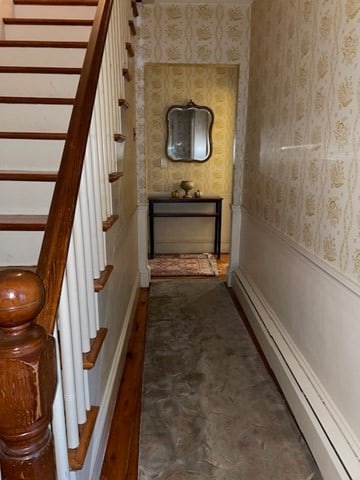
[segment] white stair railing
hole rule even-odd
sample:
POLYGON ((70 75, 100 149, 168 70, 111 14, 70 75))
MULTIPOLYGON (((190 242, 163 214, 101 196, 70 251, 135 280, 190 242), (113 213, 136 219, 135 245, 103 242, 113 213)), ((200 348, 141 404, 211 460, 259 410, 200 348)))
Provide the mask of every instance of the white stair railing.
POLYGON ((122 132, 119 98, 125 98, 125 84, 121 68, 127 68, 126 43, 130 38, 128 21, 131 17, 131 3, 115 0, 106 43, 89 134, 73 229, 57 318, 56 338, 59 350, 58 358, 59 384, 53 412, 53 428, 57 462, 58 477, 62 480, 73 478, 69 468, 66 452, 79 446, 79 425, 85 423, 90 405, 88 374, 83 367, 83 354, 89 352, 92 339, 96 337, 100 327, 98 307, 98 295, 94 289, 94 279, 99 278, 107 263, 105 237, 102 225, 113 213, 111 185, 109 181, 110 173, 116 172, 122 160, 113 135, 122 132), (118 33, 126 31, 125 38, 118 33))

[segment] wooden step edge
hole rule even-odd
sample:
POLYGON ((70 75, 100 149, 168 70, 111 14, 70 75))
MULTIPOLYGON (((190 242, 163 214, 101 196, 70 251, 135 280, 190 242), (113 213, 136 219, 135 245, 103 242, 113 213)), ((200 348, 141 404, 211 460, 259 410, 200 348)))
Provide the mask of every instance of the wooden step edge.
POLYGON ((125 79, 129 82, 130 82, 132 78, 130 74, 128 69, 127 68, 123 68, 122 71, 122 73, 125 79))
POLYGON ((68 134, 64 133, 42 132, 0 132, 0 139, 14 139, 14 140, 18 139, 41 140, 66 140, 68 134))
POLYGON ((74 105, 75 100, 74 98, 67 98, 45 97, 36 97, 4 96, 0 96, 0 104, 34 104, 41 105, 39 104, 46 105, 74 105))
POLYGON ((15 0, 12 2, 16 5, 33 5, 44 6, 42 5, 51 6, 97 6, 99 0, 15 0))
POLYGON ((115 182, 122 177, 123 177, 123 172, 121 171, 116 171, 118 172, 113 172, 109 174, 109 183, 113 183, 115 182))
POLYGON ((2 170, 0 173, 0 180, 5 181, 20 181, 41 182, 55 182, 57 179, 57 172, 43 171, 16 171, 2 170))
POLYGON ((47 220, 47 215, 5 215, 1 214, 0 217, 0 231, 44 231, 46 226, 47 220))
POLYGON ((118 133, 119 134, 114 134, 114 141, 118 143, 122 143, 126 140, 126 136, 122 134, 118 133))
POLYGON ((131 0, 131 7, 133 12, 133 16, 136 17, 140 16, 139 15, 139 12, 137 6, 136 0, 131 0))
POLYGON ((50 67, 18 66, 0 66, 0 73, 10 73, 41 74, 52 74, 73 75, 80 75, 82 69, 75 67, 50 67))
POLYGON ((106 232, 113 226, 118 219, 119 217, 119 215, 111 215, 107 220, 103 221, 103 231, 106 232))
POLYGON ((128 109, 130 108, 130 104, 124 99, 123 100, 122 98, 118 100, 118 104, 120 108, 121 107, 128 109))
POLYGON ((83 367, 85 370, 89 370, 93 368, 96 363, 97 358, 99 354, 107 333, 107 328, 100 328, 97 333, 96 337, 90 340, 90 351, 83 354, 83 367))
POLYGON ((105 286, 112 272, 114 267, 111 265, 107 265, 104 270, 100 272, 100 277, 94 280, 94 291, 97 293, 101 291, 105 286))
POLYGON ((131 43, 130 42, 126 42, 126 44, 125 44, 127 52, 130 57, 134 57, 135 54, 131 43))
POLYGON ((68 449, 68 457, 70 469, 74 471, 82 469, 88 449, 91 440, 97 417, 99 410, 99 406, 92 406, 90 410, 87 413, 87 419, 85 423, 79 426, 80 442, 79 446, 75 449, 68 449))
POLYGON ((6 17, 2 19, 5 25, 33 25, 42 26, 40 25, 49 26, 47 25, 55 26, 59 25, 60 26, 93 26, 93 20, 89 19, 67 19, 45 18, 28 18, 6 17))
POLYGON ((137 33, 134 21, 133 20, 129 20, 128 24, 130 29, 131 34, 133 35, 131 36, 135 36, 137 33))
POLYGON ((35 265, 27 266, 29 265, 23 266, 16 266, 10 265, 12 266, 0 266, 0 271, 2 271, 12 269, 26 271, 30 271, 34 273, 36 273, 37 266, 35 265))
POLYGON ((89 42, 81 41, 58 41, 26 40, 0 40, 0 47, 10 47, 33 48, 60 48, 62 49, 67 48, 71 48, 78 49, 76 48, 86 49, 89 42))

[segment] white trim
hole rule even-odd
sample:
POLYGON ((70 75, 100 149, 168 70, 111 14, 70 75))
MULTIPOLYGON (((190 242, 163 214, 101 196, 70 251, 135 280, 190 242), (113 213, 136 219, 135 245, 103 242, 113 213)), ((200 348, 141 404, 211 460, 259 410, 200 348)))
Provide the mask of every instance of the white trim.
POLYGON ((109 429, 115 405, 122 374, 122 371, 125 360, 128 341, 136 310, 139 287, 139 274, 137 276, 133 286, 126 313, 124 319, 123 327, 116 350, 109 374, 108 379, 98 414, 93 434, 93 439, 92 452, 95 452, 91 459, 90 470, 92 473, 92 480, 100 478, 101 470, 107 444, 107 440, 109 433, 109 429))
POLYGON ((137 215, 138 237, 138 265, 140 277, 140 285, 143 289, 149 287, 150 283, 151 275, 150 268, 148 264, 148 204, 137 205, 137 215))
POLYGON ((227 274, 227 284, 230 288, 231 284, 232 272, 235 267, 239 265, 240 249, 240 243, 241 221, 241 206, 232 204, 231 207, 231 230, 230 234, 229 263, 227 274))
POLYGON ((233 273, 232 278, 233 289, 243 308, 268 361, 275 374, 296 419, 322 472, 324 479, 329 480, 356 480, 360 478, 360 468, 359 457, 360 453, 359 442, 356 436, 333 403, 330 397, 304 358, 259 290, 249 277, 244 269, 236 268, 233 273))

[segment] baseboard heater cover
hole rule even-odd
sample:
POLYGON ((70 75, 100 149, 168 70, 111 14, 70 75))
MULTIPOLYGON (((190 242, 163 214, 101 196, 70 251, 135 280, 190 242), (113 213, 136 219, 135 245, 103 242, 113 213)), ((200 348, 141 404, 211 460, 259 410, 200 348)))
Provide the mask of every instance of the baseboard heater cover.
POLYGON ((331 399, 318 380, 268 304, 244 270, 237 268, 232 273, 232 288, 243 309, 270 366, 273 371, 298 424, 304 436, 325 480, 360 480, 360 467, 359 458, 354 439, 356 438, 332 403, 331 399))

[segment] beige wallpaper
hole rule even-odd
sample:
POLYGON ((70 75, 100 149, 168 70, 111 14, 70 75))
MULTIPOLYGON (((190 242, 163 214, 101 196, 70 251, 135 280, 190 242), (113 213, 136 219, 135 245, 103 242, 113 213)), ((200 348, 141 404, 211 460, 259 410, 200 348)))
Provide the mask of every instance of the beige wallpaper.
MULTIPOLYGON (((157 164, 154 175, 147 175, 152 164, 147 157, 146 150, 148 146, 145 136, 144 72, 146 64, 160 64, 193 65, 220 65, 214 79, 208 78, 206 74, 200 76, 202 84, 196 87, 196 96, 191 92, 192 101, 201 103, 205 96, 202 85, 207 88, 210 81, 218 82, 222 76, 223 66, 229 64, 238 65, 238 100, 236 106, 236 127, 235 131, 236 143, 235 156, 236 160, 233 171, 235 188, 234 195, 236 202, 240 203, 240 193, 246 112, 250 11, 249 7, 234 5, 168 4, 142 4, 139 8, 137 46, 136 44, 137 62, 136 78, 137 92, 137 148, 138 182, 138 203, 146 203, 147 194, 153 189, 168 190, 174 184, 175 166, 161 170, 157 164)), ((215 157, 208 162, 212 169, 211 177, 206 177, 199 166, 192 166, 190 174, 199 179, 200 188, 204 190, 211 189, 217 191, 230 181, 231 171, 221 171, 219 149, 215 157)), ((220 116, 221 103, 212 92, 209 99, 220 116)), ((161 140, 159 135, 157 151, 150 154, 160 160, 161 140)), ((185 89, 186 96, 179 93, 178 100, 182 102, 187 101, 189 95, 185 89)), ((181 73, 182 77, 185 83, 185 74, 181 73)), ((219 140, 217 132, 215 141, 219 140)), ((172 88, 177 89, 175 84, 172 88)), ((219 124, 216 128, 221 128, 219 124)))
POLYGON ((199 189, 205 194, 216 194, 231 198, 232 184, 233 145, 236 107, 238 66, 230 66, 166 64, 147 64, 145 68, 145 150, 147 162, 147 184, 149 193, 158 192, 170 192, 177 189, 184 193, 178 186, 182 179, 190 179, 194 181, 195 189, 199 189), (173 162, 166 159, 165 151, 166 137, 166 111, 173 104, 185 105, 190 99, 199 105, 204 105, 212 109, 214 114, 214 121, 212 131, 212 137, 213 149, 211 158, 205 162, 173 162))
POLYGON ((360 0, 255 0, 252 10, 250 75, 244 192, 243 203, 250 212, 273 226, 356 282, 360 283, 360 183, 359 179, 360 111, 359 57, 360 53, 360 0))

